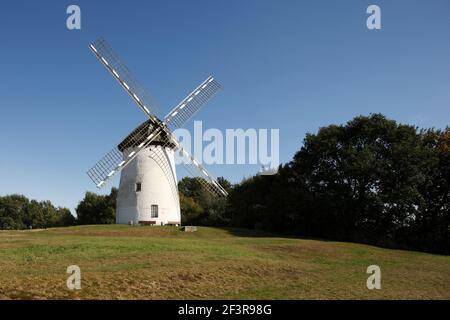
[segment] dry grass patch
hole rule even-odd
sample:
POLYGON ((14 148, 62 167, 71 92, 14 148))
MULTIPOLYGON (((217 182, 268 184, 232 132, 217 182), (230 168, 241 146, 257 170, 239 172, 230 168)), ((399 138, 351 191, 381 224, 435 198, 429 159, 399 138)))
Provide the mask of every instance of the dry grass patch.
POLYGON ((234 229, 199 228, 199 232, 185 233, 174 227, 102 226, 86 226, 80 227, 53 229, 40 232, 0 232, 0 299, 324 299, 450 299, 450 257, 397 250, 391 250, 358 244, 275 237, 271 235, 234 229), (368 276, 365 272, 369 264, 378 264, 382 270, 382 290, 369 291, 365 285, 368 276), (82 271, 82 289, 77 291, 68 290, 66 286, 66 267, 73 264, 79 265, 82 271))

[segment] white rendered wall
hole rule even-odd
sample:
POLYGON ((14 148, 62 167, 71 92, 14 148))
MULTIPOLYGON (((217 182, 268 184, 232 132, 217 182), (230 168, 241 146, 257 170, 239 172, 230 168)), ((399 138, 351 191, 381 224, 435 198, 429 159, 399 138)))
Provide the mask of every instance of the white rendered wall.
MULTIPOLYGON (((177 222, 181 221, 175 166, 174 153, 170 148, 163 148, 160 146, 152 146, 141 151, 121 172, 116 211, 116 224, 128 224, 131 220, 135 225, 141 221, 154 221, 158 225, 177 222), (153 160, 154 154, 151 150, 157 147, 163 154, 163 160, 153 160), (158 205, 158 218, 151 218, 151 205, 158 205), (141 191, 136 193, 136 183, 141 182, 141 191), (168 176, 164 171, 169 172, 168 176), (162 166, 166 166, 163 171, 162 166), (173 185, 176 191, 174 192, 173 185)), ((127 150, 125 157, 133 150, 127 150)))

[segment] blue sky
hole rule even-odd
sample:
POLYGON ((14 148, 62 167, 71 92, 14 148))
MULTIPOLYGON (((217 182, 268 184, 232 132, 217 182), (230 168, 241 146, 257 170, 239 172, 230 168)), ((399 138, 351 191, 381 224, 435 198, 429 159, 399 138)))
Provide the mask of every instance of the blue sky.
MULTIPOLYGON (((317 1, 257 0, 125 1, 13 1, 3 2, 0 12, 0 116, 0 195, 20 193, 35 199, 49 199, 56 205, 74 208, 87 190, 98 191, 85 173, 99 158, 116 144, 145 117, 88 50, 88 44, 103 35, 155 99, 163 115, 211 73, 223 84, 223 90, 194 118, 203 121, 203 128, 280 128, 280 161, 287 162, 300 147, 306 132, 316 132, 319 127, 334 123, 344 123, 356 115, 380 112, 400 122, 442 128, 450 124, 450 2, 445 0, 421 1, 317 1), (66 27, 66 7, 71 4, 79 4, 82 12, 82 30, 69 32, 66 27), (371 4, 380 5, 382 12, 382 30, 369 31, 366 26, 366 8, 371 4)), ((208 168, 215 176, 224 176, 234 182, 257 172, 258 166, 216 165, 208 168)))

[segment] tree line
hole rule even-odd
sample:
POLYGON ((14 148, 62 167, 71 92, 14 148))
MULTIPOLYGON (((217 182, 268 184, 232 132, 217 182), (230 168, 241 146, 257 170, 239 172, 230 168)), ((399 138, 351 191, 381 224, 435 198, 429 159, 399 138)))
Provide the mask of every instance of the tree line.
POLYGON ((30 200, 22 195, 14 194, 0 197, 0 229, 5 230, 41 228, 68 226, 76 224, 76 220, 68 208, 56 207, 49 201, 42 201, 30 200))
MULTIPOLYGON (((345 241, 353 241, 383 246, 450 254, 450 130, 422 129, 409 125, 400 124, 379 114, 359 116, 343 125, 332 125, 320 128, 316 134, 307 134, 300 149, 289 163, 280 166, 277 173, 269 176, 257 175, 234 185, 220 177, 219 181, 229 194, 228 198, 214 198, 196 179, 184 177, 178 184, 183 224, 235 227, 257 229, 282 234, 345 241)), ((29 227, 45 227, 78 224, 101 224, 114 223, 117 189, 112 187, 110 195, 98 195, 88 191, 76 209, 77 219, 71 216, 69 209, 53 207, 49 201, 39 202, 17 195, 0 197, 0 229, 21 229, 29 227)))
POLYGON ((49 201, 43 201, 31 200, 22 195, 16 194, 4 196, 0 196, 0 230, 10 230, 33 229, 79 225, 98 224, 111 224, 115 223, 115 211, 118 189, 113 187, 109 195, 101 195, 91 192, 86 192, 84 197, 79 203, 76 209, 77 217, 73 216, 68 208, 56 207, 49 201))
POLYGON ((257 175, 232 186, 227 185, 229 196, 225 204, 222 200, 211 201, 209 196, 198 190, 201 186, 191 187, 195 182, 185 178, 180 183, 181 200, 184 223, 190 223, 258 229, 284 234, 344 241, 353 241, 383 246, 450 254, 450 127, 444 130, 428 129, 418 130, 415 126, 400 124, 379 114, 368 115, 356 117, 344 125, 332 125, 322 128, 315 134, 307 134, 300 149, 289 163, 281 166, 276 175, 266 176, 257 175))

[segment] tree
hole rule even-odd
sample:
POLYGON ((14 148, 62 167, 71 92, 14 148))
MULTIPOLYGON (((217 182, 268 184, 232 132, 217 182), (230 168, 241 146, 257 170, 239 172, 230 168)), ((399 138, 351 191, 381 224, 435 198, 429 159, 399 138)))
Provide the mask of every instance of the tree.
POLYGON ((414 126, 401 125, 378 114, 368 117, 357 117, 343 126, 331 126, 320 129, 317 135, 307 135, 303 148, 295 156, 291 164, 292 169, 307 187, 311 195, 309 207, 313 209, 317 224, 314 232, 321 236, 330 236, 337 239, 392 243, 412 222, 423 199, 419 190, 426 177, 423 170, 431 153, 424 146, 414 126))
POLYGON ((117 188, 112 188, 109 195, 98 195, 94 193, 90 192, 86 192, 84 199, 80 201, 76 209, 77 215, 78 224, 82 225, 89 224, 110 224, 115 223, 116 203, 117 195, 118 191, 117 188))
MULTIPOLYGON (((226 200, 212 195, 198 179, 189 177, 185 177, 178 183, 178 187, 180 195, 180 204, 182 216, 182 223, 185 224, 210 225, 225 225, 229 222, 226 217, 226 200)), ((217 180, 227 191, 232 189, 231 183, 222 177, 217 180)))
POLYGON ((71 213, 69 209, 60 207, 57 210, 57 215, 60 217, 58 221, 56 226, 62 227, 65 226, 72 226, 77 224, 77 220, 76 219, 71 213))
POLYGON ((15 194, 7 196, 0 197, 0 228, 8 230, 15 229, 26 229, 26 221, 25 217, 30 202, 26 197, 22 195, 15 194))
POLYGON ((71 214, 69 209, 58 207, 59 208, 54 207, 50 201, 42 201, 30 200, 22 195, 8 195, 10 196, 0 197, 0 229, 15 229, 38 228, 43 228, 74 225, 76 220, 71 214))
POLYGON ((424 202, 420 209, 410 233, 408 240, 413 241, 412 245, 422 250, 431 250, 435 252, 443 252, 450 253, 450 128, 448 127, 444 130, 440 130, 430 129, 421 131, 421 136, 424 144, 431 152, 428 158, 428 163, 425 182, 420 187, 420 191, 424 198, 424 202))
POLYGON ((193 225, 198 224, 204 212, 204 209, 191 197, 186 196, 180 192, 180 197, 181 219, 181 223, 184 225, 193 225))
POLYGON ((230 192, 232 189, 232 185, 228 180, 223 177, 219 177, 218 176, 217 181, 225 190, 225 191, 230 192))
POLYGON ((281 166, 277 174, 273 176, 255 176, 233 187, 229 195, 228 211, 232 225, 249 228, 258 228, 273 231, 341 240, 358 241, 387 246, 410 248, 443 253, 450 252, 450 236, 449 232, 450 218, 450 130, 424 130, 419 133, 416 127, 400 124, 379 114, 356 117, 344 125, 332 125, 320 128, 317 134, 307 134, 302 147, 287 165, 281 166))

